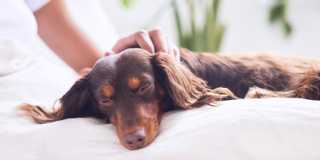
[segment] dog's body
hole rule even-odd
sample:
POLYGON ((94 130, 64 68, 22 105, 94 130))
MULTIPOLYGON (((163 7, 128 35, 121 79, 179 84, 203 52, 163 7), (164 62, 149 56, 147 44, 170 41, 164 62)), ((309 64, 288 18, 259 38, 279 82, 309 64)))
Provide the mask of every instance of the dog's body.
POLYGON ((210 54, 194 54, 187 50, 182 49, 180 62, 164 52, 153 55, 141 49, 129 49, 119 54, 106 57, 97 62, 92 71, 83 78, 77 81, 72 87, 61 99, 61 107, 51 112, 46 111, 36 106, 23 106, 24 110, 39 123, 42 123, 77 117, 93 117, 100 118, 112 123, 115 127, 121 143, 128 149, 138 149, 151 143, 157 136, 162 113, 177 108, 187 109, 213 103, 223 99, 270 97, 278 96, 287 97, 297 97, 320 100, 319 86, 320 87, 318 60, 291 59, 283 59, 272 56, 261 55, 249 56, 225 56, 210 54))
POLYGON ((283 57, 270 54, 234 55, 215 55, 211 53, 193 54, 187 50, 181 50, 182 57, 181 55, 182 62, 186 64, 191 71, 199 77, 207 81, 209 86, 212 88, 222 87, 230 89, 235 95, 241 98, 254 98, 280 96, 287 97, 295 97, 318 100, 320 99, 320 93, 319 89, 320 85, 320 60, 294 57, 283 57))

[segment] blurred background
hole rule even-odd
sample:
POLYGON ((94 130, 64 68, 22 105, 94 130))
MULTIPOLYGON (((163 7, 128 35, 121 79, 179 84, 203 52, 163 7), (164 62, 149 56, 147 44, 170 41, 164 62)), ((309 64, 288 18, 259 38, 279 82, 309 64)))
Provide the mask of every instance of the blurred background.
POLYGON ((149 29, 157 26, 162 28, 163 32, 167 35, 169 39, 182 46, 198 51, 225 52, 233 53, 244 52, 275 52, 281 54, 300 55, 314 57, 320 57, 320 32, 318 31, 320 27, 320 0, 94 0, 90 1, 82 0, 67 0, 67 5, 74 19, 91 39, 95 41, 98 47, 104 50, 110 49, 118 37, 134 32, 141 29, 149 29))

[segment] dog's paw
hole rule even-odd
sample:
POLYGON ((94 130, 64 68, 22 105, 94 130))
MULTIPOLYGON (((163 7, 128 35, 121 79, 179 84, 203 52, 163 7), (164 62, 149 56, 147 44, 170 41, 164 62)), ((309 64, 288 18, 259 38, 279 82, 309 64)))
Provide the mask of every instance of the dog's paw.
POLYGON ((282 91, 274 91, 257 87, 251 87, 248 91, 245 97, 246 98, 263 98, 280 97, 295 97, 296 94, 294 90, 282 91))
POLYGON ((245 96, 245 98, 260 98, 264 97, 266 93, 265 94, 265 90, 264 92, 263 89, 255 87, 251 87, 253 88, 250 88, 245 96))
POLYGON ((231 91, 227 88, 219 87, 214 89, 213 88, 212 93, 213 93, 217 95, 220 101, 221 100, 231 100, 238 99, 238 97, 231 91))

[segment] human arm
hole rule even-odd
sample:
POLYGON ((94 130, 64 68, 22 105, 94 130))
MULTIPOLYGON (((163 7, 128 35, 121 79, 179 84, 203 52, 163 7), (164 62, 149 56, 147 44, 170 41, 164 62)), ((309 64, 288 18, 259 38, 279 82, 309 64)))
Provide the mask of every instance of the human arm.
POLYGON ((35 12, 35 16, 38 24, 38 33, 44 42, 64 61, 77 72, 80 73, 83 69, 92 67, 98 58, 102 57, 103 55, 92 43, 76 26, 71 20, 68 14, 63 0, 52 0, 45 6, 35 12))

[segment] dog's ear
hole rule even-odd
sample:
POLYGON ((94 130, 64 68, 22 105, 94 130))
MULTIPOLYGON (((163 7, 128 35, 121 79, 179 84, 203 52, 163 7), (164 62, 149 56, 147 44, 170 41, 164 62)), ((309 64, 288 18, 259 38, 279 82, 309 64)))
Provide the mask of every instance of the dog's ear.
POLYGON ((153 67, 154 65, 156 79, 164 89, 173 102, 175 106, 180 107, 185 109, 194 107, 198 107, 207 104, 213 105, 217 100, 220 100, 220 95, 213 93, 211 89, 209 89, 205 81, 198 77, 194 74, 184 65, 169 54, 160 52, 155 55, 153 59, 153 67))
POLYGON ((80 117, 86 117, 91 116, 96 117, 99 112, 98 111, 97 107, 97 103, 90 89, 89 85, 88 76, 84 76, 86 77, 82 78, 75 82, 75 84, 71 87, 67 93, 65 93, 60 100, 62 112, 63 113, 61 116, 62 119, 80 117))
POLYGON ((68 118, 85 117, 102 117, 101 113, 97 110, 97 104, 90 90, 88 81, 87 76, 84 77, 75 82, 75 84, 64 94, 60 100, 60 105, 58 108, 54 108, 53 111, 47 111, 39 106, 35 106, 26 104, 20 106, 20 109, 26 111, 27 115, 32 117, 36 122, 41 123, 51 122, 68 118))

